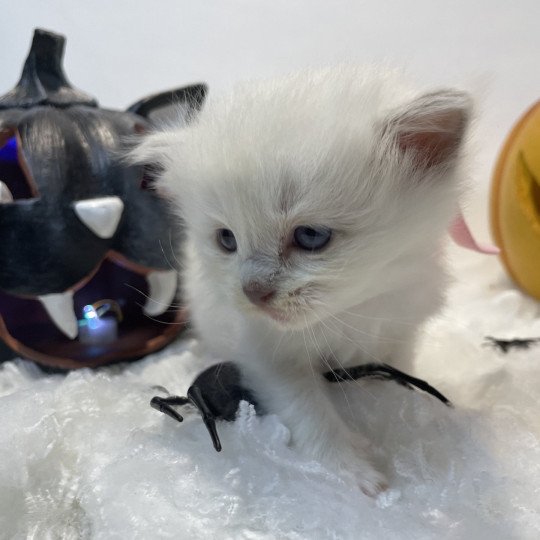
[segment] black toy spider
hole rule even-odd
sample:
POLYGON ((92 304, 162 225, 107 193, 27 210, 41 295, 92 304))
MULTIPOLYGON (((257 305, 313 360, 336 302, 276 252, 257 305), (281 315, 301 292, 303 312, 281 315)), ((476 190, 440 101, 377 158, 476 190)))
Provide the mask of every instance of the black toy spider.
MULTIPOLYGON (((234 421, 240 401, 244 400, 253 404, 258 414, 265 414, 257 403, 252 393, 241 385, 241 376, 237 367, 231 361, 214 365, 202 372, 188 389, 186 397, 176 396, 154 396, 150 403, 152 407, 169 416, 180 423, 184 418, 173 408, 174 406, 191 405, 199 412, 212 440, 213 445, 216 451, 221 451, 222 447, 216 427, 216 420, 234 421)), ((435 397, 448 406, 452 406, 451 402, 442 394, 423 380, 413 377, 385 364, 372 363, 353 367, 346 369, 338 369, 324 373, 323 376, 330 382, 339 382, 369 377, 384 380, 392 380, 410 389, 419 389, 435 397)), ((168 394, 167 390, 162 387, 156 387, 164 391, 168 394)))
POLYGON ((499 350, 504 353, 506 353, 511 350, 518 349, 522 350, 530 348, 533 344, 540 343, 540 338, 521 338, 503 339, 497 338, 490 336, 486 336, 484 344, 499 350))

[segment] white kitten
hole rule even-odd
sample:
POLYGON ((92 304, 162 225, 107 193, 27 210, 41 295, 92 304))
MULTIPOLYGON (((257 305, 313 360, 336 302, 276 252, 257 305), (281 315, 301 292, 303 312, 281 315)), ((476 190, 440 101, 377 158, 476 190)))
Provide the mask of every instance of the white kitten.
POLYGON ((370 464, 362 437, 350 431, 328 398, 328 384, 319 374, 329 369, 379 360, 409 370, 418 326, 440 307, 446 279, 441 264, 441 247, 448 225, 457 212, 462 142, 470 111, 470 102, 465 94, 449 90, 420 95, 404 87, 394 74, 373 70, 341 69, 300 73, 281 80, 244 84, 228 98, 209 100, 199 117, 189 126, 150 135, 135 152, 136 161, 160 164, 163 173, 158 185, 172 196, 187 229, 184 286, 192 320, 210 355, 239 363, 248 385, 266 410, 277 414, 290 429, 294 445, 333 468, 353 472, 361 488, 371 496, 386 487, 385 477, 370 464))

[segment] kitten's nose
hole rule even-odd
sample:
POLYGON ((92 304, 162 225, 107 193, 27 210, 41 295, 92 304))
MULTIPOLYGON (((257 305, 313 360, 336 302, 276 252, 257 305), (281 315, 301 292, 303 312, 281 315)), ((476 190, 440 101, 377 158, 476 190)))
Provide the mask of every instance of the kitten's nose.
POLYGON ((271 286, 265 285, 258 282, 250 282, 242 287, 245 294, 252 303, 256 305, 263 305, 267 303, 275 296, 276 292, 271 286))

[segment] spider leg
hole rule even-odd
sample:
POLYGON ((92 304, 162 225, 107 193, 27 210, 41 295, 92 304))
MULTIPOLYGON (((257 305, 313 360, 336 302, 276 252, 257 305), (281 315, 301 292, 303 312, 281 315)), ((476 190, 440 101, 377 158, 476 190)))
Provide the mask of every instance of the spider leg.
POLYGON ((160 385, 154 385, 150 388, 153 390, 157 390, 156 391, 162 392, 168 396, 170 396, 170 392, 164 387, 160 385))
POLYGON ((425 381, 409 375, 388 365, 384 364, 380 368, 388 373, 398 382, 407 386, 413 386, 435 397, 449 407, 453 406, 451 402, 441 393, 425 381))
POLYGON ((401 371, 386 364, 379 364, 371 363, 352 367, 347 369, 338 369, 324 373, 324 377, 331 382, 337 382, 351 380, 355 380, 361 378, 373 378, 385 380, 392 380, 408 388, 415 387, 435 397, 448 406, 452 406, 451 402, 441 393, 425 381, 411 376, 401 371))
POLYGON ((413 389, 413 385, 407 379, 408 376, 404 373, 397 370, 385 364, 371 363, 354 367, 351 375, 355 378, 371 378, 379 380, 385 380, 387 381, 392 380, 401 385, 409 389, 413 389))
POLYGON ((532 345, 536 343, 540 342, 540 338, 524 338, 502 339, 496 338, 488 335, 485 339, 484 346, 489 346, 499 350, 504 353, 506 353, 512 349, 528 349, 532 345))
POLYGON ((150 400, 150 405, 157 410, 178 421, 179 422, 183 422, 183 417, 171 406, 176 405, 184 405, 191 402, 186 398, 178 396, 169 396, 165 397, 155 396, 150 400))
POLYGON ((324 377, 331 382, 340 382, 360 379, 361 378, 368 378, 378 380, 393 380, 397 383, 402 385, 412 390, 412 386, 405 380, 396 376, 396 374, 390 372, 386 369, 384 364, 368 363, 344 369, 337 369, 324 373, 324 377))
POLYGON ((188 390, 187 395, 189 400, 199 411, 202 417, 204 423, 210 435, 214 447, 217 452, 220 452, 222 448, 216 426, 215 417, 214 413, 210 409, 204 398, 198 385, 192 385, 188 390))

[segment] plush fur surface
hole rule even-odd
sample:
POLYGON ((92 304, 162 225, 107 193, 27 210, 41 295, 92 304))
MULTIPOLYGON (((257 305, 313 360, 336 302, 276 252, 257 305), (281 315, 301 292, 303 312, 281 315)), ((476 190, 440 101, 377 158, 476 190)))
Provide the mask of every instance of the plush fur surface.
POLYGON ((540 305, 512 288, 495 260, 455 249, 451 257, 458 264, 456 284, 450 288, 449 306, 424 329, 417 356, 416 371, 454 401, 455 408, 450 410, 434 399, 383 381, 331 387, 332 398, 344 405, 347 398, 364 433, 370 437, 376 461, 387 476, 391 489, 376 499, 366 497, 352 480, 288 447, 290 431, 276 416, 256 417, 244 406, 237 422, 218 426, 224 447, 221 454, 215 452, 199 417, 190 417, 180 425, 149 407, 155 384, 182 395, 203 363, 191 350, 192 342, 181 342, 163 352, 136 363, 93 371, 84 370, 64 376, 42 374, 36 366, 21 360, 0 365, 2 425, 0 432, 0 538, 5 539, 208 539, 365 539, 369 540, 444 539, 536 540, 540 534, 540 425, 538 420, 540 377, 539 347, 503 354, 483 345, 485 335, 508 337, 540 336, 540 305))
POLYGON ((370 68, 340 68, 297 73, 283 79, 242 84, 230 96, 210 99, 192 125, 149 136, 134 154, 139 161, 157 163, 163 170, 157 186, 171 197, 187 229, 187 257, 185 261, 184 292, 194 324, 206 354, 240 363, 246 383, 266 410, 278 415, 291 431, 293 446, 333 468, 354 474, 362 489, 373 496, 388 484, 383 474, 371 464, 365 438, 347 428, 328 393, 325 382, 318 374, 331 368, 377 361, 409 369, 418 326, 439 308, 446 278, 439 259, 446 230, 456 212, 462 169, 462 142, 472 107, 466 95, 450 90, 425 93, 409 89, 396 74, 370 68), (293 239, 297 226, 323 227, 333 235, 324 250, 310 252, 300 249, 293 239), (229 253, 218 245, 217 233, 224 229, 235 235, 237 249, 229 253), (250 292, 269 291, 270 300, 250 302, 250 292))

